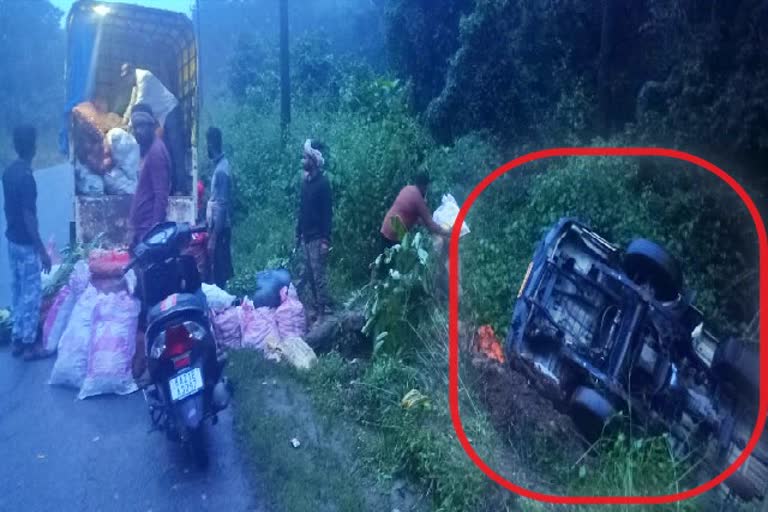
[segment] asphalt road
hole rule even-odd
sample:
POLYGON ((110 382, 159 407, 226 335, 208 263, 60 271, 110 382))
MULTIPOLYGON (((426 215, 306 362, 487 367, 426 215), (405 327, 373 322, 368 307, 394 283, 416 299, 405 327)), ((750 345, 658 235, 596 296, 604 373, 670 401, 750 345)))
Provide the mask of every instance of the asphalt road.
POLYGON ((256 505, 233 434, 231 414, 222 414, 218 425, 209 427, 208 435, 211 452, 211 465, 206 471, 198 470, 179 446, 168 441, 163 434, 149 431, 151 425, 142 394, 96 397, 82 401, 76 399, 76 391, 47 385, 53 360, 28 363, 14 359, 6 347, 0 351, 0 511, 42 512, 55 510, 85 512, 112 511, 119 512, 214 511, 241 512, 261 510, 256 505))
MULTIPOLYGON (((82 401, 76 399, 76 391, 47 385, 53 360, 26 363, 12 358, 8 348, 0 349, 0 511, 46 512, 55 510, 85 512, 159 512, 212 511, 243 512, 260 510, 246 476, 242 458, 233 434, 231 414, 222 414, 218 425, 210 427, 211 465, 206 472, 197 470, 180 447, 168 441, 162 433, 150 432, 151 424, 142 395, 97 397, 82 401)), ((59 247, 67 245, 72 214, 73 175, 66 165, 37 171, 39 220, 44 241, 53 235, 59 247)), ((9 302, 7 251, 4 236, 0 236, 0 306, 9 302)))

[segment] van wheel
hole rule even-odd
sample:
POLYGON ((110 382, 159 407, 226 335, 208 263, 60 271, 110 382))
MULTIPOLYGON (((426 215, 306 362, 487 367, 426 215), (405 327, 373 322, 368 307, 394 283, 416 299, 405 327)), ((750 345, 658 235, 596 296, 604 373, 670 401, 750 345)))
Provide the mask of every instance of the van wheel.
POLYGON ((648 284, 653 290, 658 300, 663 301, 673 301, 681 294, 683 280, 682 273, 676 261, 666 250, 657 244, 645 239, 635 239, 628 247, 625 253, 624 262, 625 270, 630 278, 638 285, 648 284))
POLYGON ((602 394, 591 388, 580 386, 572 393, 570 401, 570 410, 571 416, 577 426, 590 442, 596 442, 602 435, 604 429, 611 417, 615 416, 616 410, 602 394))
POLYGON ((728 339, 717 347, 714 359, 712 364, 713 370, 722 380, 734 386, 738 392, 747 395, 753 400, 759 396, 760 376, 759 349, 758 345, 735 339, 728 339))

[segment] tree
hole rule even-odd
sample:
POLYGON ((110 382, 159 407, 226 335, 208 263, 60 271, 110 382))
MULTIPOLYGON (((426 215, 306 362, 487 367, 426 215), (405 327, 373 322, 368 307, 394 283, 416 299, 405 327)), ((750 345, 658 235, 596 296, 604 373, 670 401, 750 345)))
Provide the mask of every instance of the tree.
POLYGON ((411 102, 416 111, 424 111, 431 100, 440 93, 443 87, 450 57, 455 53, 459 46, 459 23, 461 16, 471 11, 475 0, 396 0, 389 10, 387 16, 387 41, 392 67, 400 77, 410 80, 412 84, 411 102))
POLYGON ((33 123, 42 131, 58 128, 64 93, 64 35, 59 23, 63 13, 45 0, 27 0, 22 2, 14 0, 0 0, 0 61, 3 65, 0 69, 0 126, 6 130, 21 122, 33 123))

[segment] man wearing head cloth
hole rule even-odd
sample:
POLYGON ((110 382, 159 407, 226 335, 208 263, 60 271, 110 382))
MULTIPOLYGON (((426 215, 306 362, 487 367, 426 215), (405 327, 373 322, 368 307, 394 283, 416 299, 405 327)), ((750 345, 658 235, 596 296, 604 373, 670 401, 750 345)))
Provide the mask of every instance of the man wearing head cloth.
POLYGON ((164 143, 155 133, 157 124, 150 108, 143 104, 139 104, 134 107, 131 116, 131 127, 140 148, 141 162, 139 177, 129 216, 129 227, 131 232, 130 241, 132 247, 138 243, 150 229, 159 223, 164 222, 166 218, 171 185, 171 159, 164 143))
POLYGON ((322 316, 332 313, 332 303, 328 288, 327 267, 327 258, 330 246, 332 219, 332 201, 330 183, 323 171, 325 159, 321 151, 324 147, 321 143, 307 139, 304 146, 302 162, 304 173, 296 234, 297 246, 303 244, 306 256, 306 273, 305 280, 311 284, 317 315, 322 316))

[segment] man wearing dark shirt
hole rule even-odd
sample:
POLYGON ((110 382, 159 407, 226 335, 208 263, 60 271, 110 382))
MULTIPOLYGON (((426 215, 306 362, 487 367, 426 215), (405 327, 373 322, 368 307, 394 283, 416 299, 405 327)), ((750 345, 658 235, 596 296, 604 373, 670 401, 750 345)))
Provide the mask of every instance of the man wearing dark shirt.
POLYGON ((171 183, 170 178, 171 160, 168 152, 161 138, 157 137, 155 132, 157 124, 152 114, 141 103, 134 107, 131 117, 131 125, 136 139, 140 147, 141 159, 140 174, 129 217, 129 224, 131 231, 131 243, 134 247, 154 226, 166 220, 171 183))
POLYGON ((323 171, 325 161, 321 151, 322 144, 307 139, 304 146, 304 154, 302 162, 305 174, 301 192, 301 199, 296 233, 297 245, 303 244, 307 262, 305 280, 311 284, 317 312, 321 316, 331 313, 332 309, 331 300, 328 288, 327 260, 330 244, 332 220, 332 203, 330 183, 323 171))
POLYGON ((34 347, 37 336, 41 302, 41 269, 48 273, 51 267, 51 261, 39 235, 36 208, 37 190, 31 164, 36 152, 36 132, 32 126, 20 126, 15 129, 13 137, 15 149, 19 158, 6 169, 2 178, 7 229, 6 234, 8 245, 12 282, 12 310, 13 320, 12 335, 14 344, 13 355, 17 357, 23 355, 25 360, 37 359, 43 354, 34 347))
POLYGON ((208 249, 211 266, 211 277, 214 283, 220 288, 225 289, 227 282, 233 275, 233 269, 231 253, 232 179, 229 163, 223 152, 222 145, 222 134, 218 128, 210 127, 206 134, 208 154, 215 167, 211 181, 211 195, 208 205, 208 212, 207 216, 209 230, 208 249))

